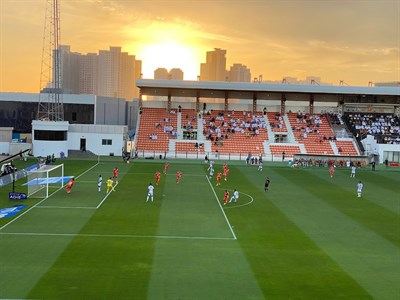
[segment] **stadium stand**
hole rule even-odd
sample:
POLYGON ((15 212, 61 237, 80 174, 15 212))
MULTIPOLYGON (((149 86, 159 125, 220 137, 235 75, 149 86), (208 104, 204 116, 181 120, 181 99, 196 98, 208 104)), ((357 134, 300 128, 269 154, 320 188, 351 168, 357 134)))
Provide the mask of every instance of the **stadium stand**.
POLYGON ((359 139, 361 139, 367 135, 374 135, 378 143, 385 144, 400 144, 400 119, 392 114, 370 113, 349 113, 345 115, 345 121, 355 136, 359 139))
POLYGON ((177 119, 176 111, 172 111, 168 112, 163 108, 143 108, 140 120, 139 128, 137 138, 137 150, 144 150, 169 151, 169 139, 176 139, 177 119))
POLYGON ((267 112, 268 119, 271 127, 271 130, 274 132, 287 132, 286 124, 285 123, 283 118, 279 112, 267 112))
POLYGON ((297 154, 301 153, 300 147, 299 146, 289 145, 270 145, 270 150, 272 155, 278 156, 282 156, 283 151, 285 153, 285 157, 291 158, 295 155, 293 154, 297 154))
POLYGON ((352 141, 342 141, 336 140, 335 143, 337 148, 340 155, 348 155, 355 156, 360 154, 358 152, 352 141))
POLYGON ((175 144, 175 152, 178 153, 194 153, 196 152, 200 154, 204 154, 205 153, 204 148, 204 143, 193 141, 177 141, 175 144))
POLYGON ((205 136, 211 143, 212 153, 217 151, 221 154, 238 153, 246 154, 249 152, 260 153, 264 153, 263 142, 268 139, 265 120, 261 112, 253 115, 248 112, 242 111, 235 112, 231 111, 226 113, 220 110, 209 111, 209 112, 203 116, 203 133, 205 136))
POLYGON ((296 140, 299 144, 304 144, 307 154, 335 154, 330 143, 336 139, 329 123, 325 115, 319 114, 310 115, 299 112, 297 113, 288 113, 287 115, 296 140))
MULTIPOLYGON (((187 153, 193 153, 204 154, 209 152, 223 154, 235 154, 246 155, 250 153, 260 155, 270 154, 274 156, 281 156, 285 151, 285 157, 290 158, 297 154, 320 154, 349 156, 360 155, 358 148, 351 138, 336 138, 331 126, 337 125, 346 126, 341 117, 333 114, 328 115, 324 114, 287 113, 289 124, 276 112, 267 112, 265 117, 261 111, 255 114, 245 111, 236 111, 210 110, 199 116, 194 109, 179 109, 181 113, 176 110, 168 111, 163 108, 153 108, 147 107, 142 110, 137 138, 137 150, 170 152, 178 154, 187 153), (267 119, 272 132, 277 133, 290 131, 288 125, 293 132, 294 140, 290 140, 288 144, 282 143, 270 143, 268 148, 264 148, 264 143, 268 143, 268 132, 267 119), (174 148, 170 145, 170 140, 175 140, 174 148), (202 132, 197 132, 199 125, 202 125, 202 132)), ((390 124, 389 132, 398 132, 398 119, 387 117, 384 124, 390 124)), ((358 123, 358 115, 353 124, 358 123)), ((393 142, 397 142, 395 138, 393 142)))

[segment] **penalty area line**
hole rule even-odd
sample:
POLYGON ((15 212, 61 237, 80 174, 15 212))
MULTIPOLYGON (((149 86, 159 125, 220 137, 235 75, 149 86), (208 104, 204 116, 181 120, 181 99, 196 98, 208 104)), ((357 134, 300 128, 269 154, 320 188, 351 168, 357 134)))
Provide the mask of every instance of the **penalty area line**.
POLYGON ((140 235, 118 234, 85 234, 63 233, 44 233, 14 232, 16 233, 10 232, 0 232, 0 235, 28 236, 49 236, 81 237, 116 238, 145 238, 166 239, 170 239, 193 240, 235 240, 234 238, 228 237, 216 237, 194 236, 190 236, 156 235, 140 235))
POLYGON ((84 209, 93 210, 97 208, 95 207, 91 207, 77 206, 73 207, 75 206, 38 206, 35 208, 46 209, 84 209))
POLYGON ((207 175, 206 174, 206 178, 212 190, 216 200, 220 208, 225 219, 232 234, 234 240, 237 240, 237 238, 229 221, 222 207, 214 188, 213 187, 207 175))

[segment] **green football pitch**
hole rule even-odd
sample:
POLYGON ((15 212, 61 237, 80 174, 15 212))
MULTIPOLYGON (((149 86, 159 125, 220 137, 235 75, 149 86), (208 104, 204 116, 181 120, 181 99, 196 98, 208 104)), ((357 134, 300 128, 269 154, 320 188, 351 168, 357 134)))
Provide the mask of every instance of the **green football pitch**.
MULTIPOLYGON (((222 169, 222 161, 216 161, 214 178, 208 179, 207 165, 200 161, 171 160, 167 175, 161 175, 160 184, 154 189, 154 202, 146 202, 147 188, 157 170, 163 172, 165 160, 134 160, 128 165, 117 159, 107 158, 99 160, 64 160, 65 175, 76 176, 75 184, 70 195, 63 189, 55 190, 48 199, 8 200, 9 185, 0 189, 0 209, 24 203, 27 207, 13 218, 0 218, 0 299, 354 299, 400 299, 400 170, 392 168, 358 169, 355 178, 350 178, 350 169, 337 167, 334 177, 330 177, 327 168, 292 169, 281 163, 266 162, 262 172, 241 162, 227 161, 230 171, 228 180, 216 186, 215 174, 222 169), (114 166, 120 169, 116 191, 106 194, 105 181, 111 176, 114 166), (226 189, 232 194, 236 188, 240 195, 238 202, 223 205, 223 194, 226 189), (356 185, 360 179, 364 185, 362 197, 357 198, 356 185), (102 192, 97 192, 97 179, 101 173, 103 180, 102 192), (264 192, 264 182, 267 175, 271 181, 269 192, 264 192), (176 174, 179 169, 183 174, 180 184, 176 184, 176 174)), ((16 183, 17 191, 25 191, 25 179, 16 183)))

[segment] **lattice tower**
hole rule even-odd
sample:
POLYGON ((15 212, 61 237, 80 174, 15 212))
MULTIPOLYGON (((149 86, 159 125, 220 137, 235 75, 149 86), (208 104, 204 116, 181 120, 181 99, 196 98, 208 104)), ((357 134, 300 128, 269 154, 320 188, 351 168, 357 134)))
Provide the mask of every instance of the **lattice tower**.
POLYGON ((64 121, 64 113, 62 96, 61 75, 61 60, 60 37, 60 9, 58 0, 46 0, 46 7, 44 33, 43 38, 42 61, 41 65, 40 88, 37 119, 39 120, 58 121, 64 121))

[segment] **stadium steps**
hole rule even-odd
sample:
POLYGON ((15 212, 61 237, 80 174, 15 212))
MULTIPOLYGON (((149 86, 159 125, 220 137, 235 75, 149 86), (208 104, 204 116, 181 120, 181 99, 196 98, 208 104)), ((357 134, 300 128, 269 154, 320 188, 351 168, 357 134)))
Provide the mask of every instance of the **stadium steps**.
POLYGON ((263 144, 264 151, 265 155, 269 155, 271 154, 270 143, 269 141, 264 141, 263 144))
POLYGON ((266 127, 268 135, 268 140, 270 141, 274 141, 274 135, 272 131, 272 129, 269 122, 268 115, 269 114, 265 114, 264 117, 264 119, 266 123, 266 127))
MULTIPOLYGON (((182 139, 183 137, 182 120, 182 113, 180 112, 178 112, 177 117, 177 139, 182 139)), ((171 139, 170 141, 170 145, 171 145, 171 139)), ((171 151, 171 147, 170 146, 170 151, 171 151)), ((174 150, 175 152, 175 149, 174 150)))
MULTIPOLYGON (((81 158, 92 157, 96 157, 98 156, 94 153, 88 150, 84 151, 84 152, 80 150, 68 150, 68 157, 71 158, 81 158)), ((114 153, 114 155, 118 155, 121 153, 114 153)))
POLYGON ((205 140, 203 141, 204 143, 204 150, 207 154, 208 153, 212 151, 211 142, 209 140, 205 140))
POLYGON ((334 141, 329 141, 330 144, 332 148, 334 155, 339 155, 339 152, 337 147, 334 141))
POLYGON ((294 134, 291 125, 290 127, 290 122, 288 117, 286 114, 283 118, 287 128, 287 134, 288 132, 287 138, 288 136, 288 142, 290 143, 294 143, 296 142, 294 134))
POLYGON ((197 118, 197 139, 203 141, 205 140, 205 137, 203 133, 203 119, 201 114, 200 117, 197 118))

